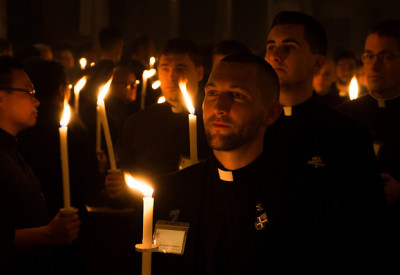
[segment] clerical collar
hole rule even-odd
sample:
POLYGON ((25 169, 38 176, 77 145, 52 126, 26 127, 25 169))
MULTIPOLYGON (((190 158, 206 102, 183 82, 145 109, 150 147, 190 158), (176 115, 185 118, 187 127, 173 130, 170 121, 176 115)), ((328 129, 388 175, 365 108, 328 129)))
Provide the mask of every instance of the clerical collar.
POLYGON ((384 108, 386 107, 388 103, 397 101, 397 99, 400 99, 400 96, 397 96, 387 99, 378 98, 371 93, 370 92, 371 97, 378 101, 378 107, 380 108, 384 108))
POLYGON ((283 112, 285 116, 292 116, 292 106, 283 106, 283 112))
POLYGON ((263 163, 264 158, 262 153, 260 156, 251 163, 244 167, 234 170, 229 170, 223 167, 221 163, 213 156, 213 159, 217 167, 218 174, 221 181, 228 182, 232 182, 239 183, 244 179, 246 179, 246 181, 251 178, 256 177, 260 171, 261 163, 263 163))

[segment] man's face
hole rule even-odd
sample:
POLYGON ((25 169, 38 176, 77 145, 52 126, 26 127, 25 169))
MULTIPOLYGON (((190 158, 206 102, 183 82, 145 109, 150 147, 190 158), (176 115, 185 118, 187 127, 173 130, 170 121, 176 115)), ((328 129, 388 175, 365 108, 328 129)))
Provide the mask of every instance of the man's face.
POLYGON ((336 65, 336 81, 337 81, 342 85, 346 86, 350 85, 351 79, 355 76, 357 68, 357 64, 355 59, 349 58, 345 58, 339 60, 336 65))
POLYGON ((368 53, 373 55, 386 54, 390 54, 393 58, 388 59, 376 57, 375 56, 370 64, 363 63, 366 74, 369 89, 374 94, 382 98, 390 98, 400 94, 400 54, 399 45, 396 40, 390 37, 380 36, 377 34, 371 34, 366 38, 364 53, 368 53))
POLYGON ((60 59, 57 61, 62 64, 66 69, 71 68, 74 66, 74 57, 71 51, 69 50, 63 50, 60 55, 60 59))
POLYGON ((314 55, 311 53, 310 48, 304 36, 304 27, 300 25, 285 24, 273 27, 269 34, 267 39, 265 60, 274 68, 279 78, 281 88, 289 87, 311 81, 315 71, 314 66, 314 55))
POLYGON ((335 78, 335 76, 334 72, 335 66, 333 60, 327 60, 327 61, 320 71, 314 75, 313 81, 313 85, 314 89, 317 93, 319 93, 323 94, 329 91, 329 89, 335 78))
POLYGON ((126 71, 119 71, 115 72, 114 71, 114 75, 111 87, 111 94, 121 99, 126 103, 129 103, 136 100, 137 91, 137 87, 136 78, 134 74, 134 73, 126 71))
POLYGON ((254 65, 229 62, 221 62, 216 65, 211 74, 208 82, 205 88, 205 98, 203 104, 203 114, 204 124, 208 142, 211 148, 218 151, 228 151, 233 150, 260 137, 261 128, 265 123, 264 119, 266 111, 261 99, 261 91, 258 85, 257 76, 257 69, 254 65))
POLYGON ((39 102, 33 95, 26 92, 14 90, 12 88, 25 90, 29 91, 33 91, 33 85, 28 76, 23 70, 13 69, 12 72, 12 83, 6 87, 12 92, 7 92, 3 90, 0 90, 0 106, 3 117, 8 123, 8 128, 12 130, 15 134, 24 129, 35 125, 38 112, 37 109, 39 102))
POLYGON ((158 67, 158 76, 161 83, 161 90, 167 102, 176 107, 177 107, 184 103, 182 93, 179 87, 179 81, 187 81, 186 86, 188 91, 193 99, 197 95, 198 83, 203 78, 203 66, 196 67, 188 54, 171 54, 169 55, 161 55, 158 67))

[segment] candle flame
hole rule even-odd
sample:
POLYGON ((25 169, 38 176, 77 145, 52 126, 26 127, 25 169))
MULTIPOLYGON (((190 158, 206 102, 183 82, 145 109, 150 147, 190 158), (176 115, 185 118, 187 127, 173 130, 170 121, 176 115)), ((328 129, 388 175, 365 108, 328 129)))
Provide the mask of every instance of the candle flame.
POLYGON ((354 76, 351 81, 349 90, 349 94, 350 100, 353 100, 357 98, 358 97, 359 89, 358 82, 355 76, 354 76))
POLYGON ((151 69, 149 70, 144 70, 143 73, 143 79, 147 79, 155 75, 156 74, 156 70, 155 69, 151 69))
POLYGON ((155 57, 150 57, 150 67, 151 69, 154 65, 156 60, 155 57))
POLYGON ((83 76, 76 84, 74 87, 74 92, 75 94, 79 94, 79 93, 86 84, 87 78, 87 76, 83 76))
POLYGON ((158 81, 153 82, 152 86, 152 90, 153 89, 155 90, 159 88, 161 84, 160 80, 156 80, 158 81))
POLYGON ((85 58, 81 58, 79 61, 81 68, 83 71, 85 69, 87 64, 87 60, 85 58))
POLYGON ((186 86, 186 81, 180 81, 179 84, 179 86, 182 92, 185 99, 186 104, 189 111, 193 116, 194 114, 194 107, 191 99, 187 91, 186 86))
POLYGON ((70 107, 67 100, 65 98, 64 103, 63 114, 60 122, 60 126, 63 127, 68 125, 70 119, 71 113, 70 107))
POLYGON ((165 98, 166 97, 163 96, 159 97, 157 102, 158 104, 163 103, 165 102, 165 98))
POLYGON ((145 197, 151 197, 153 192, 153 190, 150 186, 143 182, 136 179, 129 174, 128 173, 124 173, 124 177, 127 184, 131 189, 137 190, 142 192, 145 197))
POLYGON ((104 101, 104 99, 106 96, 109 90, 109 88, 111 84, 113 77, 112 75, 111 77, 107 82, 106 84, 101 87, 99 92, 98 99, 98 103, 104 101))
POLYGON ((93 62, 89 65, 92 67, 95 66, 95 62, 93 62))

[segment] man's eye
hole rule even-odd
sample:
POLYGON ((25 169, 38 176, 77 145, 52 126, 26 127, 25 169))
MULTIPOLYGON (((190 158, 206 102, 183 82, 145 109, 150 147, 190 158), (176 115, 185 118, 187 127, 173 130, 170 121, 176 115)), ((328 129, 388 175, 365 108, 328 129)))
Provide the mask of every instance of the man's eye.
POLYGON ((207 92, 207 96, 215 96, 216 94, 217 93, 213 90, 207 92))
POLYGON ((243 99, 244 97, 244 95, 240 93, 234 93, 234 98, 237 99, 243 99))
POLYGON ((271 45, 266 48, 267 53, 269 53, 275 49, 275 46, 273 45, 271 45))

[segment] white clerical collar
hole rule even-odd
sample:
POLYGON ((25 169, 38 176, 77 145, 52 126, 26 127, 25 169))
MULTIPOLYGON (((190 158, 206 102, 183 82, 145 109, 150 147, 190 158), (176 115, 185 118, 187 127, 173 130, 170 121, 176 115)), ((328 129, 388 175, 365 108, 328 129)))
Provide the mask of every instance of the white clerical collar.
POLYGON ((233 175, 232 171, 228 171, 222 170, 218 168, 218 170, 219 176, 221 180, 226 181, 233 182, 233 175))
POLYGON ((386 106, 385 100, 383 99, 377 99, 378 103, 378 107, 381 108, 385 108, 386 106))
POLYGON ((283 106, 283 111, 285 116, 292 116, 292 106, 283 106))

